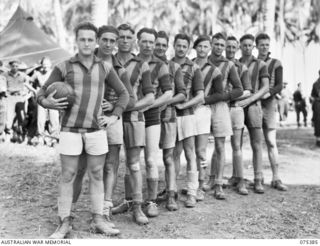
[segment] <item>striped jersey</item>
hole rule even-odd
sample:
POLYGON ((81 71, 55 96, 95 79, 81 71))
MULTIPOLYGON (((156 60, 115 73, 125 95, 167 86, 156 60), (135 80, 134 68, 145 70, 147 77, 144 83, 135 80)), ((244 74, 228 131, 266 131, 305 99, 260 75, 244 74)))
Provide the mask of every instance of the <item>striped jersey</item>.
MULTIPOLYGON (((156 98, 157 98, 166 91, 171 90, 172 90, 173 87, 171 82, 170 79, 168 66, 160 59, 153 55, 148 63, 150 69, 151 77, 151 81, 154 89, 155 97, 156 98)), ((153 125, 160 124, 160 108, 152 108, 144 112, 144 114, 146 122, 146 127, 153 125)))
MULTIPOLYGON (((118 63, 124 67, 128 75, 130 83, 132 87, 134 99, 137 101, 141 99, 148 93, 153 93, 154 91, 151 81, 151 76, 150 69, 148 63, 144 62, 141 58, 132 54, 132 56, 126 63, 122 64, 119 59, 118 52, 115 56, 115 58, 118 62, 118 63)), ((145 121, 143 113, 136 111, 131 111, 129 112, 124 112, 123 117, 123 121, 127 122, 140 121, 145 121)))
MULTIPOLYGON (((181 93, 182 95, 183 93, 186 97, 186 89, 184 84, 182 71, 180 65, 170 60, 168 61, 166 57, 162 58, 162 59, 167 65, 169 69, 170 80, 172 85, 173 85, 173 96, 174 96, 181 93)), ((161 121, 164 122, 176 122, 176 110, 175 106, 169 105, 165 107, 165 109, 161 111, 161 121)))
POLYGON ((91 132, 99 130, 98 120, 98 116, 102 115, 102 110, 101 106, 105 88, 105 86, 111 86, 120 97, 114 107, 112 114, 117 116, 121 116, 129 100, 129 96, 127 91, 114 70, 111 65, 94 56, 92 65, 89 69, 83 64, 78 55, 77 55, 57 65, 53 70, 50 76, 38 94, 38 103, 45 95, 45 90, 53 83, 57 81, 63 81, 68 84, 73 88, 75 95, 75 101, 72 107, 64 112, 61 123, 61 130, 69 132, 91 132))
MULTIPOLYGON (((222 75, 219 69, 214 65, 211 63, 207 62, 202 66, 200 68, 201 72, 204 79, 204 91, 205 103, 207 99, 208 104, 212 104, 222 100, 223 89, 222 80, 222 75)), ((196 57, 193 61, 197 64, 197 59, 196 57)))
POLYGON ((243 88, 244 90, 248 90, 251 91, 252 89, 251 83, 250 82, 248 69, 246 65, 242 64, 239 60, 235 59, 233 61, 237 69, 238 74, 243 88))
MULTIPOLYGON (((283 87, 283 68, 281 62, 278 60, 270 57, 270 52, 264 61, 266 63, 269 76, 269 91, 271 95, 276 95, 274 94, 280 93, 283 87)), ((260 59, 259 56, 258 59, 260 59)))
MULTIPOLYGON (((246 65, 248 69, 249 78, 251 82, 252 90, 253 93, 255 93, 260 89, 261 85, 260 80, 265 77, 269 78, 269 76, 267 68, 266 63, 261 60, 260 60, 253 56, 252 55, 248 64, 246 64, 246 65)), ((239 60, 240 62, 244 64, 244 61, 242 57, 239 60)))
MULTIPOLYGON (((191 60, 186 57, 184 63, 179 65, 180 66, 182 70, 184 83, 186 88, 186 101, 188 101, 194 97, 197 91, 202 90, 204 90, 203 78, 200 69, 198 65, 194 64, 191 60)), ((194 114, 194 109, 195 108, 191 107, 186 109, 181 110, 177 109, 177 116, 184 116, 194 114)), ((172 58, 172 61, 175 62, 175 58, 172 58)))
MULTIPOLYGON (((131 84, 130 84, 128 75, 125 69, 126 68, 123 68, 115 58, 116 57, 112 56, 112 63, 113 67, 123 84, 126 88, 128 92, 130 97, 129 102, 127 106, 127 109, 129 109, 133 107, 135 103, 135 99, 133 95, 133 92, 131 84)), ((119 97, 113 88, 109 86, 106 86, 104 95, 104 99, 105 99, 112 104, 115 105, 119 98, 119 97)), ((109 114, 109 112, 104 112, 105 114, 109 114)))
POLYGON ((226 100, 230 100, 231 101, 241 96, 243 92, 243 90, 240 79, 235 66, 233 62, 228 60, 224 57, 222 56, 218 57, 214 57, 212 55, 208 57, 208 61, 213 64, 217 67, 219 68, 223 78, 223 88, 226 98, 226 100), (231 83, 231 86, 227 85, 231 83), (231 91, 228 90, 231 88, 231 91))

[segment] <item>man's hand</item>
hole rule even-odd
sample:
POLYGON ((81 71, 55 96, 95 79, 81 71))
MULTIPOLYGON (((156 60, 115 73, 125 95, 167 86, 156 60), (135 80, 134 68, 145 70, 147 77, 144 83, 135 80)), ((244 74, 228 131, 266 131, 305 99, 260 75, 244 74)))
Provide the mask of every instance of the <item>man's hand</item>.
POLYGON ((264 95, 262 98, 262 99, 266 99, 270 97, 271 96, 270 92, 268 92, 265 94, 264 95))
POLYGON ((106 116, 103 115, 98 117, 98 121, 99 127, 106 127, 115 123, 118 119, 118 117, 114 115, 106 116))
POLYGON ((249 98, 239 101, 234 104, 237 106, 239 106, 244 108, 251 104, 252 102, 250 98, 249 96, 249 98))
POLYGON ((41 102, 42 106, 49 109, 60 110, 65 110, 68 106, 67 97, 59 98, 60 99, 55 99, 54 96, 56 94, 56 90, 55 90, 45 98, 41 100, 41 102))
POLYGON ((104 98, 102 104, 102 109, 104 112, 107 111, 111 112, 112 111, 114 107, 113 104, 112 104, 106 100, 104 98))
POLYGON ((139 112, 143 113, 144 112, 150 109, 152 105, 145 107, 139 110, 139 112))
POLYGON ((180 110, 183 110, 184 108, 184 104, 183 103, 179 103, 175 105, 176 108, 180 110))

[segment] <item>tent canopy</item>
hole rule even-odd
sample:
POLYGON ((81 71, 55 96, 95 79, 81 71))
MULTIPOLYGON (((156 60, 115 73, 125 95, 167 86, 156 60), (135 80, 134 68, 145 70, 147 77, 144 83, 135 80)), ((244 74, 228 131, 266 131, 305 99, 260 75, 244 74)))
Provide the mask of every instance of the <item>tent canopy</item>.
POLYGON ((0 60, 5 61, 9 61, 14 59, 18 59, 30 66, 38 63, 41 58, 45 56, 49 57, 54 65, 72 56, 67 51, 62 48, 40 29, 35 24, 33 21, 33 17, 22 9, 20 5, 18 7, 6 26, 0 34, 0 60))

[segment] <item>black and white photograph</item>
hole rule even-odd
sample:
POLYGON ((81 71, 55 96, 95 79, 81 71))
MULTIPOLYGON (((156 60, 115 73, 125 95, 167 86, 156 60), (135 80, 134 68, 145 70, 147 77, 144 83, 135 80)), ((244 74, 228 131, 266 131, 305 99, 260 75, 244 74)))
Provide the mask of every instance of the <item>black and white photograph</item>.
POLYGON ((129 244, 152 243, 190 243, 184 239, 208 239, 202 243, 228 245, 273 243, 288 245, 320 245, 320 0, 0 0, 0 245, 51 244, 77 245, 117 243, 118 239, 129 239, 129 244))

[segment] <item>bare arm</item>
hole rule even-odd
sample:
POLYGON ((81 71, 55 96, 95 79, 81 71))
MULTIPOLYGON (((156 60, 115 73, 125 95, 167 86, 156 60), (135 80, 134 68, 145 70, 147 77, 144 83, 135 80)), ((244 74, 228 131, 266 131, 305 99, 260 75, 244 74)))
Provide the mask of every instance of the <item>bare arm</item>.
POLYGON ((251 96, 252 95, 250 90, 244 90, 242 96, 241 96, 235 100, 239 101, 242 100, 243 100, 251 96))
POLYGON ((169 100, 167 104, 170 105, 174 105, 178 103, 183 102, 186 98, 186 97, 184 93, 179 93, 177 94, 170 99, 172 100, 169 100))
POLYGON ((126 111, 136 111, 147 108, 153 104, 155 100, 154 95, 153 93, 149 93, 147 94, 143 97, 143 98, 139 100, 135 103, 134 107, 133 107, 126 111))
POLYGON ((173 92, 172 90, 168 90, 166 91, 160 96, 156 99, 155 99, 154 103, 149 107, 151 108, 155 108, 160 107, 166 104, 167 104, 168 101, 172 98, 173 92))
POLYGON ((176 105, 177 108, 181 110, 189 108, 199 104, 203 104, 204 102, 204 92, 203 90, 199 90, 196 92, 196 96, 194 97, 190 100, 186 102, 179 104, 176 105))
POLYGON ((251 95, 253 96, 248 97, 248 98, 238 102, 237 103, 238 106, 245 107, 258 100, 262 98, 269 90, 269 79, 268 77, 264 77, 262 78, 261 79, 261 88, 255 93, 251 95))

